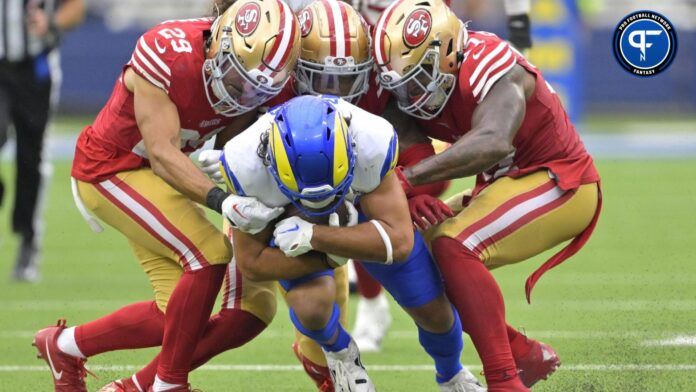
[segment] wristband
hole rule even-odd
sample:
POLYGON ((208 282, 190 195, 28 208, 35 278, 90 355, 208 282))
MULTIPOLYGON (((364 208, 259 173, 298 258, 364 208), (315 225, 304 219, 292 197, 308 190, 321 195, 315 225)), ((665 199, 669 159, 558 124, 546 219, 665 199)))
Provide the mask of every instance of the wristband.
POLYGON ((396 175, 407 197, 409 197, 412 193, 414 191, 414 187, 406 177, 403 172, 403 166, 398 166, 394 168, 394 172, 396 175))
POLYGON ((211 209, 221 214, 222 214, 222 204, 225 199, 231 194, 227 192, 216 186, 215 186, 209 190, 206 196, 206 205, 211 209))

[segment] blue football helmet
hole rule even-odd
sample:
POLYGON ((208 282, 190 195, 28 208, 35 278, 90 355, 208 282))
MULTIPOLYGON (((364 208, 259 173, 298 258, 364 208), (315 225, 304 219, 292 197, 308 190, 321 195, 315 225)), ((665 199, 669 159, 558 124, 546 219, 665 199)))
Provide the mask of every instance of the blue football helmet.
POLYGON ((276 109, 269 134, 267 159, 269 163, 268 169, 275 179, 280 189, 300 211, 307 215, 316 216, 330 214, 338 208, 350 190, 355 163, 355 156, 353 142, 345 119, 334 105, 336 98, 325 96, 299 96, 288 101, 276 109))

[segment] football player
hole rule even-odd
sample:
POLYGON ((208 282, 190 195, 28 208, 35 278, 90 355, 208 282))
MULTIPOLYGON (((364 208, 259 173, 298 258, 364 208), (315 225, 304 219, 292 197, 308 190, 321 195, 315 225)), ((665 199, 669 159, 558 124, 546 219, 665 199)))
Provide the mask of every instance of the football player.
POLYGON ((102 318, 76 327, 66 328, 65 322, 38 332, 34 340, 40 355, 50 367, 56 391, 86 391, 83 365, 86 358, 106 351, 163 345, 152 391, 188 391, 187 378, 199 337, 204 333, 229 332, 231 325, 243 332, 223 341, 232 346, 250 339, 264 327, 255 312, 223 312, 209 321, 210 313, 232 255, 232 248, 226 236, 209 221, 197 203, 204 204, 223 215, 236 226, 253 232, 261 230, 268 220, 282 213, 282 209, 270 209, 252 199, 228 194, 216 186, 187 156, 215 134, 223 141, 253 121, 257 107, 281 91, 295 65, 299 42, 299 29, 295 16, 283 1, 273 0, 264 2, 238 1, 218 17, 164 22, 145 33, 138 41, 132 57, 118 78, 111 97, 92 125, 85 128, 78 139, 72 172, 78 206, 94 226, 99 226, 86 209, 125 235, 154 288, 155 300, 132 304, 102 318))
MULTIPOLYGON (((237 261, 244 274, 261 280, 294 278, 283 283, 288 292, 291 319, 300 332, 321 343, 331 368, 339 354, 349 372, 361 371, 361 367, 352 364, 357 356, 357 349, 347 338, 336 348, 333 337, 340 342, 345 333, 338 322, 338 307, 331 305, 333 312, 328 321, 322 320, 320 329, 308 327, 296 309, 306 312, 320 305, 298 301, 295 290, 319 285, 331 271, 316 261, 318 251, 342 265, 350 258, 381 261, 369 263, 370 269, 412 317, 418 326, 420 342, 435 362, 438 382, 442 391, 482 391, 474 377, 459 362, 462 347, 461 324, 444 295, 440 277, 420 234, 413 232, 406 198, 392 170, 398 159, 397 138, 392 126, 384 120, 340 99, 328 97, 303 96, 292 99, 258 120, 251 128, 226 144, 221 162, 228 184, 240 194, 253 195, 269 207, 280 207, 291 203, 308 216, 331 213, 346 200, 354 202, 359 198, 361 223, 351 227, 342 228, 310 223, 298 215, 277 222, 273 240, 282 252, 268 247, 268 239, 263 234, 252 236, 235 229, 234 238, 237 261), (259 153, 246 159, 231 159, 254 151, 259 153)), ((336 389, 343 387, 332 371, 336 389)))
POLYGON ((543 273, 577 252, 591 235, 601 208, 600 178, 589 155, 563 108, 559 97, 537 69, 507 43, 491 33, 469 31, 441 0, 398 0, 384 11, 374 30, 374 49, 380 84, 394 94, 402 111, 417 120, 423 130, 430 136, 453 144, 450 148, 411 167, 395 170, 405 188, 430 182, 476 175, 477 183, 471 198, 462 198, 464 204, 456 216, 446 220, 430 233, 432 250, 442 272, 448 296, 460 313, 464 329, 471 337, 482 360, 489 391, 525 391, 536 382, 547 377, 560 365, 559 357, 549 346, 528 338, 506 324, 503 297, 490 269, 522 261, 571 239, 570 243, 527 279, 526 292, 528 300, 535 283, 543 273))

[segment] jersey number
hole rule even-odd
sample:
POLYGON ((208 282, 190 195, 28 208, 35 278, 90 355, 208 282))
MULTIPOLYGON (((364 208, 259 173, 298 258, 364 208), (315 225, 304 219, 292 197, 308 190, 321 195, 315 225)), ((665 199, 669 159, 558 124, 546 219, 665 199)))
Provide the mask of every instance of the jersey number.
POLYGON ((189 41, 185 39, 186 36, 184 31, 179 28, 163 28, 158 33, 166 39, 170 40, 171 45, 175 52, 180 53, 184 52, 191 53, 192 49, 191 45, 189 41))

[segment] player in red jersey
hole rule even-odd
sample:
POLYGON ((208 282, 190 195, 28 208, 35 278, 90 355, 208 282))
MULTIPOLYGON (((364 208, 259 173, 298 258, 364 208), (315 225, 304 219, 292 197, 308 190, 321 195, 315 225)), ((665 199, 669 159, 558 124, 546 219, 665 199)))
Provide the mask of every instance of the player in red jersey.
POLYGON ((430 136, 454 144, 445 151, 400 171, 403 185, 407 188, 425 183, 476 175, 477 183, 471 198, 461 198, 465 201, 455 217, 446 220, 430 233, 432 249, 441 269, 449 298, 460 312, 464 329, 471 337, 482 360, 489 391, 522 391, 552 373, 560 363, 554 351, 548 346, 527 338, 506 324, 504 305, 500 290, 489 269, 521 261, 571 239, 571 243, 550 259, 527 280, 526 291, 528 298, 535 283, 543 273, 577 252, 591 235, 601 208, 600 179, 592 160, 563 109, 559 98, 537 69, 504 41, 490 33, 469 31, 441 0, 399 0, 384 11, 374 30, 374 48, 380 83, 397 97, 402 111, 418 119, 421 128, 430 136))
POLYGON ((149 278, 155 293, 155 300, 132 304, 100 319, 67 329, 64 322, 38 332, 33 341, 51 369, 56 391, 85 391, 83 364, 87 357, 112 350, 163 345, 151 391, 188 391, 187 379, 197 341, 230 346, 250 339, 265 326, 253 311, 222 312, 209 321, 210 313, 232 255, 231 246, 226 236, 206 219, 197 203, 204 204, 222 214, 236 226, 252 232, 261 231, 268 220, 281 214, 283 209, 270 209, 253 200, 228 194, 214 184, 187 156, 217 133, 220 144, 254 120, 256 107, 281 91, 295 65, 299 35, 296 19, 285 2, 277 0, 268 2, 238 1, 216 19, 211 18, 164 22, 147 32, 139 39, 130 62, 123 69, 111 97, 92 125, 85 128, 78 140, 72 172, 77 204, 95 227, 99 224, 87 213, 86 209, 125 235, 149 278), (246 332, 235 337, 228 333, 231 325, 246 332), (210 335, 223 339, 211 343, 210 335))

